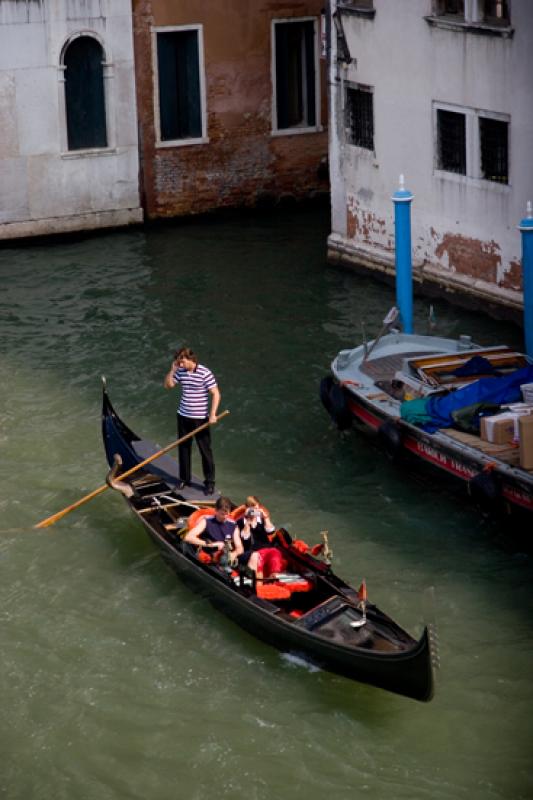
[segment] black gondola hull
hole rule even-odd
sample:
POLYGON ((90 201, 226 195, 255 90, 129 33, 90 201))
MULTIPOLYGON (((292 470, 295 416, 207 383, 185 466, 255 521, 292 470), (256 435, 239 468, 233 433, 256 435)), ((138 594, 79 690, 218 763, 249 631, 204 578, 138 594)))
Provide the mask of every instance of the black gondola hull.
POLYGON ((299 630, 292 624, 277 618, 273 610, 267 610, 265 601, 253 602, 243 597, 230 585, 214 580, 211 575, 182 553, 172 548, 145 524, 150 537, 158 547, 164 559, 186 585, 209 600, 215 608, 255 637, 283 652, 294 654, 321 668, 351 679, 422 701, 429 701, 433 694, 433 681, 430 654, 429 634, 426 627, 415 648, 407 653, 378 655, 368 652, 359 654, 351 648, 340 647, 311 635, 303 629, 299 630))
MULTIPOLYGON (((170 537, 163 528, 151 524, 130 499, 125 498, 130 508, 145 528, 164 559, 176 573, 181 580, 210 601, 214 607, 252 635, 284 652, 294 654, 321 668, 345 677, 421 701, 431 700, 433 692, 433 675, 429 634, 426 628, 418 641, 414 640, 374 605, 368 607, 368 629, 375 625, 383 626, 405 643, 405 649, 392 652, 375 652, 368 648, 350 646, 330 640, 308 628, 298 620, 290 620, 280 614, 277 606, 252 594, 244 594, 222 570, 216 571, 201 563, 187 551, 179 537, 170 537)), ((104 391, 102 427, 108 463, 112 464, 114 454, 118 452, 125 461, 136 457, 131 441, 137 438, 117 417, 104 391)), ((347 608, 353 608, 347 596, 355 591, 326 569, 320 561, 315 568, 331 578, 332 596, 338 596, 338 605, 341 610, 344 601, 347 608)), ((311 567, 316 560, 309 559, 307 565, 311 567)))

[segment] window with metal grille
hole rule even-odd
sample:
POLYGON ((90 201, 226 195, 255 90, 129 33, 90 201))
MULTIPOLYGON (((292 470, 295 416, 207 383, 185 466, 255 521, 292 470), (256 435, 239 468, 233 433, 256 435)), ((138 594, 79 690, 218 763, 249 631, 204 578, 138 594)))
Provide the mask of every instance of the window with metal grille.
POLYGON ((275 23, 275 79, 276 101, 276 128, 279 130, 302 127, 315 127, 317 115, 315 48, 315 20, 275 23))
POLYGON ((374 0, 341 0, 340 5, 350 6, 357 9, 366 10, 374 10, 374 0))
POLYGON ((157 32, 157 53, 160 127, 160 137, 162 141, 167 141, 202 138, 202 112, 199 55, 198 29, 186 30, 163 32, 157 32))
POLYGON ((481 165, 481 172, 484 179, 506 184, 509 182, 508 175, 508 122, 485 117, 479 117, 481 165))
POLYGON ((100 44, 93 37, 82 36, 73 40, 68 46, 64 55, 65 77, 65 97, 68 150, 74 150, 107 147, 106 117, 103 72, 104 53, 100 44))
POLYGON ((507 0, 483 0, 482 5, 483 20, 487 23, 498 25, 510 25, 509 6, 507 0))
POLYGON ((437 142, 438 168, 445 171, 466 175, 466 118, 464 114, 441 109, 437 109, 437 142))
POLYGON ((370 150, 374 150, 373 92, 360 88, 346 87, 345 115, 345 121, 347 140, 350 144, 355 145, 370 150))
POLYGON ((446 16, 451 16, 464 18, 465 14, 465 5, 464 0, 437 0, 436 7, 436 11, 437 15, 446 16))

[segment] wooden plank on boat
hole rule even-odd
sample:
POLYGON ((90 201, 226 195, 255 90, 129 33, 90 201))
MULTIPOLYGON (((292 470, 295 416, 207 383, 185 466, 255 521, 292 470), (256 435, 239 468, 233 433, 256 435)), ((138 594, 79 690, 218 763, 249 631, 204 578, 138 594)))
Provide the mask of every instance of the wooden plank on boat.
POLYGON ((420 367, 424 368, 430 365, 444 365, 452 359, 459 363, 464 363, 474 356, 482 356, 488 359, 492 355, 497 355, 510 354, 515 356, 520 354, 510 350, 508 346, 502 345, 484 349, 474 349, 454 354, 446 353, 440 356, 435 354, 416 358, 417 354, 413 354, 414 358, 409 358, 409 354, 405 354, 413 367, 420 367))
POLYGON ((183 505, 182 501, 178 501, 173 503, 161 504, 158 506, 149 506, 142 509, 138 509, 138 514, 142 514, 157 510, 167 510, 167 509, 183 505))
MULTIPOLYGON (((448 360, 442 360, 430 361, 424 364, 420 364, 416 361, 410 361, 410 366, 421 373, 423 372, 427 374, 449 373, 466 363, 473 357, 471 353, 468 358, 458 357, 448 358, 448 360)), ((483 355, 483 358, 495 367, 506 368, 518 368, 527 364, 526 360, 523 354, 516 352, 510 352, 503 354, 497 354, 493 355, 489 354, 483 355)))
POLYGON ((451 428, 447 428, 441 432, 461 443, 478 450, 486 455, 494 457, 509 464, 519 464, 519 448, 511 443, 503 444, 497 444, 488 442, 473 434, 451 428))
POLYGON ((374 381, 391 379, 395 374, 402 367, 404 359, 419 355, 420 353, 415 351, 406 353, 394 354, 377 358, 371 358, 361 364, 360 371, 370 377, 374 381))

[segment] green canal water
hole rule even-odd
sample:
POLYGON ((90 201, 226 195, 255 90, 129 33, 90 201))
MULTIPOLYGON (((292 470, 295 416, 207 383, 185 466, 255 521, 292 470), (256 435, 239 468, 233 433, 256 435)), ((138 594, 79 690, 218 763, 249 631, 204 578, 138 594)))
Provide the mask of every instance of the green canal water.
MULTIPOLYGON (((488 520, 444 491, 395 470, 371 442, 353 433, 341 439, 319 403, 318 385, 336 351, 360 341, 362 321, 370 338, 395 299, 391 287, 325 265, 328 212, 316 210, 249 215, 0 251, 0 611, 2 668, 0 674, 0 796, 7 800, 240 799, 318 800, 326 797, 407 800, 523 800, 533 797, 533 722, 532 557, 510 544, 511 525, 488 520), (100 436, 101 375, 105 375, 115 408, 135 431, 164 445, 174 440, 176 395, 161 386, 174 348, 184 343, 193 347, 217 375, 228 417, 214 431, 218 487, 237 501, 252 491, 270 508, 274 521, 314 544, 321 529, 329 529, 336 571, 356 585, 365 577, 370 598, 417 636, 428 618, 437 620, 441 661, 434 701, 421 704, 318 671, 253 639, 175 579, 118 496, 108 491, 44 531, 31 526, 103 484, 106 468, 100 436)), ((437 334, 470 334, 481 343, 522 345, 520 329, 436 301, 437 334)), ((429 302, 416 298, 416 328, 425 333, 429 302)))

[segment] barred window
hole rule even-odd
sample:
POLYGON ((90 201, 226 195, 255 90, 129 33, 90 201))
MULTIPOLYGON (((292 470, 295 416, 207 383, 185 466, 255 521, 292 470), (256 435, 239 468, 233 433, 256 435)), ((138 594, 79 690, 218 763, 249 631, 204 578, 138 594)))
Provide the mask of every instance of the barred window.
POLYGON ((347 141, 351 144, 370 150, 374 150, 374 130, 373 107, 373 93, 368 90, 359 88, 347 87, 346 91, 345 114, 345 123, 347 135, 347 141))
POLYGON ((482 6, 483 20, 487 23, 495 25, 510 25, 509 6, 507 0, 484 0, 482 6))
POLYGON ((439 109, 437 109, 437 142, 438 168, 445 171, 466 175, 466 119, 465 114, 439 109))
POLYGON ((481 164, 481 171, 483 179, 505 184, 509 183, 508 172, 508 122, 485 117, 479 117, 481 164))
POLYGON ((374 10, 374 0, 341 0, 340 5, 344 5, 351 6, 357 9, 366 10, 374 10))
POLYGON ((443 15, 456 16, 464 18, 465 12, 465 5, 464 0, 438 0, 437 9, 437 15, 443 15))

